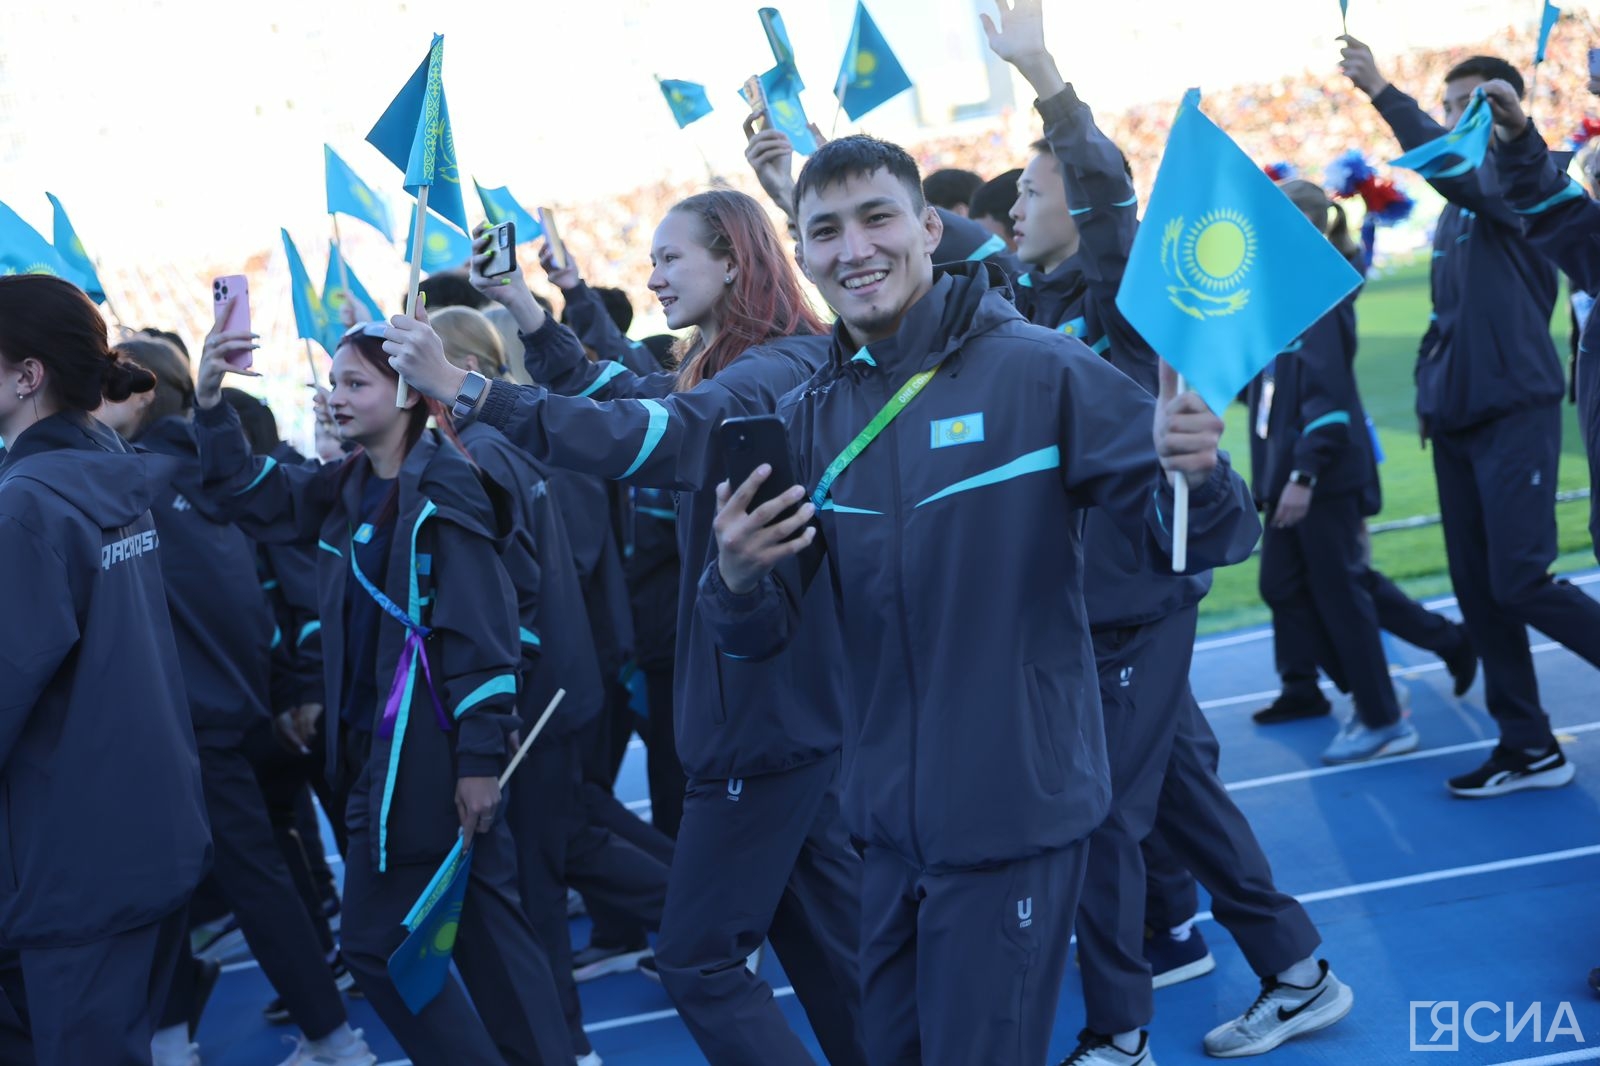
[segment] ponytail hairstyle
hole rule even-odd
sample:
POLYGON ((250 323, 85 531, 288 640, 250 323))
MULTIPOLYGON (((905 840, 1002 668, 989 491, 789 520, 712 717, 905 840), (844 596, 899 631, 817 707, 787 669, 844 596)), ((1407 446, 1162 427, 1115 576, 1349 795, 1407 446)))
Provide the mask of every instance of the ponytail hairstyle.
MULTIPOLYGON (((472 464, 472 460, 456 431, 449 409, 437 401, 415 392, 418 402, 405 413, 408 420, 404 436, 405 451, 408 455, 421 439, 431 417, 448 441, 472 464)), ((338 348, 351 348, 374 371, 398 384, 399 375, 389 363, 384 349, 382 332, 370 333, 360 326, 346 334, 338 348)), ((398 479, 380 507, 373 524, 381 525, 392 519, 398 508, 398 479)), ((361 453, 359 449, 346 458, 340 481, 351 473, 355 457, 361 453)), ((381 330, 384 323, 363 323, 381 330)))
POLYGON ((826 326, 807 302, 791 264, 766 213, 754 198, 733 190, 717 189, 693 195, 670 208, 699 219, 702 245, 715 256, 726 257, 739 268, 723 304, 716 338, 709 344, 702 344, 697 330, 685 348, 689 353, 677 375, 674 391, 686 391, 713 377, 749 348, 776 336, 824 333, 826 326))
POLYGON ((122 341, 112 349, 119 363, 129 363, 153 374, 155 379, 154 398, 141 414, 139 425, 129 437, 135 441, 152 425, 168 417, 187 417, 194 407, 195 385, 190 376, 190 363, 170 342, 150 336, 133 336, 122 341))
POLYGON ((0 360, 16 366, 30 359, 39 362, 46 370, 46 390, 63 409, 87 413, 98 409, 104 399, 120 403, 137 393, 145 393, 156 387, 156 376, 136 364, 119 361, 109 347, 106 323, 95 306, 80 289, 59 277, 27 274, 0 277, 0 360))
POLYGON ((1339 253, 1345 257, 1359 272, 1363 272, 1364 255, 1360 246, 1352 236, 1346 212, 1342 206, 1329 197, 1323 187, 1303 179, 1291 179, 1279 183, 1279 188, 1319 229, 1339 253))

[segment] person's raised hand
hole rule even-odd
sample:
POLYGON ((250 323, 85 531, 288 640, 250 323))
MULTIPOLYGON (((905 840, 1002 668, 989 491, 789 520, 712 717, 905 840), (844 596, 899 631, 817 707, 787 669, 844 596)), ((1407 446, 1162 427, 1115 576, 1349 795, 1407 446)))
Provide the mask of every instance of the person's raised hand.
POLYGON ((534 298, 520 269, 494 277, 486 277, 482 271, 489 261, 490 226, 481 223, 473 232, 473 254, 470 260, 470 280, 474 287, 490 299, 508 309, 521 332, 532 334, 544 325, 545 316, 542 308, 534 298))
POLYGON ((801 503, 805 496, 804 487, 797 485, 751 511, 749 507, 757 490, 773 473, 769 464, 762 464, 735 490, 725 480, 716 489, 718 508, 712 527, 718 543, 718 564, 723 582, 731 592, 742 594, 751 591, 779 562, 804 550, 815 538, 816 528, 807 526, 816 509, 810 502, 801 503), (801 504, 795 514, 782 521, 775 521, 784 511, 797 504, 801 504))
POLYGON ((1153 435, 1157 456, 1164 471, 1184 473, 1191 489, 1202 486, 1219 462, 1219 446, 1224 427, 1223 420, 1213 413, 1198 394, 1189 390, 1180 391, 1178 372, 1163 360, 1160 365, 1160 388, 1157 399, 1153 435))
POLYGON ((1515 90, 1510 84, 1502 79, 1493 79, 1482 84, 1481 89, 1494 117, 1495 131, 1498 139, 1508 141, 1517 137, 1528 127, 1529 119, 1515 90))
POLYGON ((370 321, 372 316, 365 304, 357 300, 349 289, 340 288, 338 292, 342 299, 339 309, 339 314, 342 324, 348 329, 362 322, 370 321))
POLYGON ((1057 95, 1066 87, 1054 59, 1045 42, 1041 0, 996 0, 1000 18, 999 27, 986 13, 980 16, 989 46, 996 56, 1014 66, 1030 83, 1038 99, 1043 100, 1057 95))
POLYGON ((565 292, 577 288, 582 282, 582 273, 568 249, 565 265, 558 265, 555 260, 554 252, 547 241, 539 247, 539 261, 551 283, 565 292))
POLYGON ((391 317, 384 335, 383 350, 389 357, 389 363, 413 390, 431 398, 449 404, 459 392, 467 372, 450 364, 445 356, 442 341, 429 324, 424 300, 418 300, 414 316, 398 315, 391 317))
POLYGON ((785 215, 792 218, 794 189, 793 166, 793 145, 784 131, 769 127, 754 133, 752 123, 765 112, 755 111, 746 122, 746 131, 749 139, 745 151, 745 157, 763 190, 785 215))
POLYGON ((228 359, 259 350, 259 335, 248 331, 225 331, 224 326, 234 299, 240 298, 235 294, 216 304, 214 324, 204 341, 200 363, 197 372, 195 402, 200 409, 210 409, 220 402, 222 382, 226 374, 233 373, 253 377, 262 376, 254 370, 240 369, 230 363, 228 359))
POLYGON ((1341 71, 1359 89, 1371 97, 1379 95, 1389 84, 1380 72, 1371 48, 1357 39, 1348 35, 1335 38, 1345 44, 1341 51, 1341 71))

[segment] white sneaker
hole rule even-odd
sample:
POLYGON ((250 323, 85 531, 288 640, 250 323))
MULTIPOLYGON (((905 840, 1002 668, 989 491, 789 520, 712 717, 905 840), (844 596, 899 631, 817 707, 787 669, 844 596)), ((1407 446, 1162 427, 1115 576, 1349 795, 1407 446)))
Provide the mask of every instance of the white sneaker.
POLYGON ((377 1066, 377 1059, 365 1042, 363 1030, 357 1029, 352 1031, 354 1038, 343 1047, 336 1050, 315 1047, 313 1043, 302 1037, 297 1040, 295 1050, 280 1066, 377 1066))
POLYGON ((1262 980, 1262 992, 1243 1015, 1209 1032, 1204 1039, 1205 1052, 1215 1057, 1242 1057, 1262 1054, 1275 1048, 1290 1038, 1327 1027, 1344 1018, 1353 1006, 1353 992, 1333 974, 1325 960, 1319 960, 1321 977, 1310 987, 1294 986, 1269 977, 1262 980))
POLYGON ((1139 1047, 1132 1053, 1121 1051, 1109 1038, 1086 1029, 1079 1033, 1079 1042, 1075 1050, 1062 1060, 1059 1066, 1157 1066, 1149 1049, 1149 1038, 1147 1033, 1141 1032, 1139 1047))

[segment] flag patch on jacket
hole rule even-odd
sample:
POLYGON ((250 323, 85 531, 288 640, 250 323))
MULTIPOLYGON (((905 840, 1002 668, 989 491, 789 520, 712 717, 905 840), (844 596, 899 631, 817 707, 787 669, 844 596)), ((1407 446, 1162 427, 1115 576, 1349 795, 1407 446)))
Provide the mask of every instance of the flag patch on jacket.
POLYGON ((974 413, 931 422, 931 438, 930 447, 934 449, 984 441, 983 413, 974 413))

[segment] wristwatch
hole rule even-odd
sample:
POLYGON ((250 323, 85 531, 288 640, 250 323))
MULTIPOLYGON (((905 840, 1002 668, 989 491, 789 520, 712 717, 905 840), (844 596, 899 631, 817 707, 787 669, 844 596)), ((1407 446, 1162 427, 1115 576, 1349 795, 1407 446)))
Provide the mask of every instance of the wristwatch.
POLYGON ((454 399, 452 413, 455 419, 464 420, 471 417, 489 385, 488 379, 482 374, 475 372, 468 372, 457 395, 454 399))
POLYGON ((1288 482, 1311 489, 1314 489, 1317 479, 1314 475, 1298 470, 1292 470, 1289 475, 1288 482))

